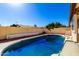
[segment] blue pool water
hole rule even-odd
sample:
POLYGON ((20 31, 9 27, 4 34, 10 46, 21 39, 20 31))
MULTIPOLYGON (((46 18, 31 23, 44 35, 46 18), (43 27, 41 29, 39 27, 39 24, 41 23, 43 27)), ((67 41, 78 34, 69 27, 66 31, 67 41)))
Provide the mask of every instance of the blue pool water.
POLYGON ((3 55, 5 56, 50 56, 50 55, 59 53, 62 49, 64 44, 64 37, 58 35, 46 35, 46 36, 41 36, 41 37, 34 38, 27 41, 27 40, 22 42, 23 42, 17 43, 7 48, 6 52, 3 55), (15 47, 16 49, 13 49, 13 47, 15 47), (17 48, 17 46, 20 46, 17 48), (10 48, 10 50, 8 50, 10 48), (31 40, 33 40, 31 41, 31 40), (14 46, 12 47, 12 46, 14 46), (23 43, 23 44, 22 43, 23 43), (12 48, 12 49, 11 49, 12 48))

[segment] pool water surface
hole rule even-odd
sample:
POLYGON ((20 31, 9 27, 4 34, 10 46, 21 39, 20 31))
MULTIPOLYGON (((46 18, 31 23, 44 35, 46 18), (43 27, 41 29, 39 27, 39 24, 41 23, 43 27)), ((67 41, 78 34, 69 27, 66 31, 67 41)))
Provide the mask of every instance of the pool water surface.
POLYGON ((14 50, 12 46, 8 47, 6 51, 3 55, 6 56, 51 56, 53 54, 58 54, 62 49, 64 45, 64 37, 57 35, 44 35, 46 36, 36 37, 38 38, 29 39, 28 41, 26 40, 22 42, 14 44, 13 46, 16 47, 16 50, 15 48, 14 50), (20 47, 17 48, 17 47, 18 45, 20 47), (9 48, 10 50, 8 50, 9 48), (17 46, 16 46, 16 45, 17 45, 17 46), (12 49, 11 49, 11 48, 12 48, 12 49))

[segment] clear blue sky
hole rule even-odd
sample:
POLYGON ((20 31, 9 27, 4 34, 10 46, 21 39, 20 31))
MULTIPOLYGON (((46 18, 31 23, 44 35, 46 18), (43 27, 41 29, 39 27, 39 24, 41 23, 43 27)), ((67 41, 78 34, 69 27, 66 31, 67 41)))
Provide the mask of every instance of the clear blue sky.
POLYGON ((62 3, 64 4, 60 3, 41 3, 37 4, 39 3, 36 4, 32 3, 34 4, 28 3, 26 4, 0 4, 0 24, 4 25, 8 25, 12 24, 17 23, 25 25, 32 25, 36 24, 38 26, 44 26, 50 23, 55 22, 59 22, 63 24, 68 25, 69 21, 70 8, 70 4, 62 3))

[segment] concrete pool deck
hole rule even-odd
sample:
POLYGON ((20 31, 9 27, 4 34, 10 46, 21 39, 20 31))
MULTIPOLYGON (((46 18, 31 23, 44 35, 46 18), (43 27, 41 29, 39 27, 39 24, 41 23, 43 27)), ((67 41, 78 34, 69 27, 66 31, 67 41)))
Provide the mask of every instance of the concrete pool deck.
MULTIPOLYGON (((5 48, 6 48, 11 45, 21 41, 33 38, 46 35, 61 35, 59 34, 42 34, 44 35, 39 35, 31 37, 21 39, 12 41, 7 42, 3 43, 0 43, 0 57, 1 55, 5 48)), ((58 54, 54 54, 51 56, 58 56, 58 54)), ((63 36, 62 34, 61 36, 63 36)))
POLYGON ((65 35, 66 39, 65 37, 65 44, 60 54, 58 55, 61 56, 79 56, 79 42, 78 44, 76 38, 77 40, 76 35, 73 31, 72 33, 72 37, 71 35, 68 39, 65 35))
POLYGON ((62 48, 62 53, 61 51, 60 56, 79 56, 79 43, 77 43, 70 41, 66 41, 66 42, 63 49, 62 48))

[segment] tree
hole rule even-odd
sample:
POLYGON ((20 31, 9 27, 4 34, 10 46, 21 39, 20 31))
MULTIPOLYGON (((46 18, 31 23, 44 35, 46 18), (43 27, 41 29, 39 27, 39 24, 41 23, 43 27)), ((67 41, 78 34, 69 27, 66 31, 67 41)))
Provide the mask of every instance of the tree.
POLYGON ((1 23, 0 25, 1 27, 1 23))
POLYGON ((12 24, 12 25, 9 26, 11 27, 20 27, 20 26, 16 24, 12 24))
POLYGON ((60 24, 62 23, 57 22, 55 23, 51 23, 47 25, 46 26, 47 29, 52 29, 61 27, 65 27, 67 26, 60 24))
POLYGON ((35 27, 37 27, 36 23, 34 26, 35 27))

